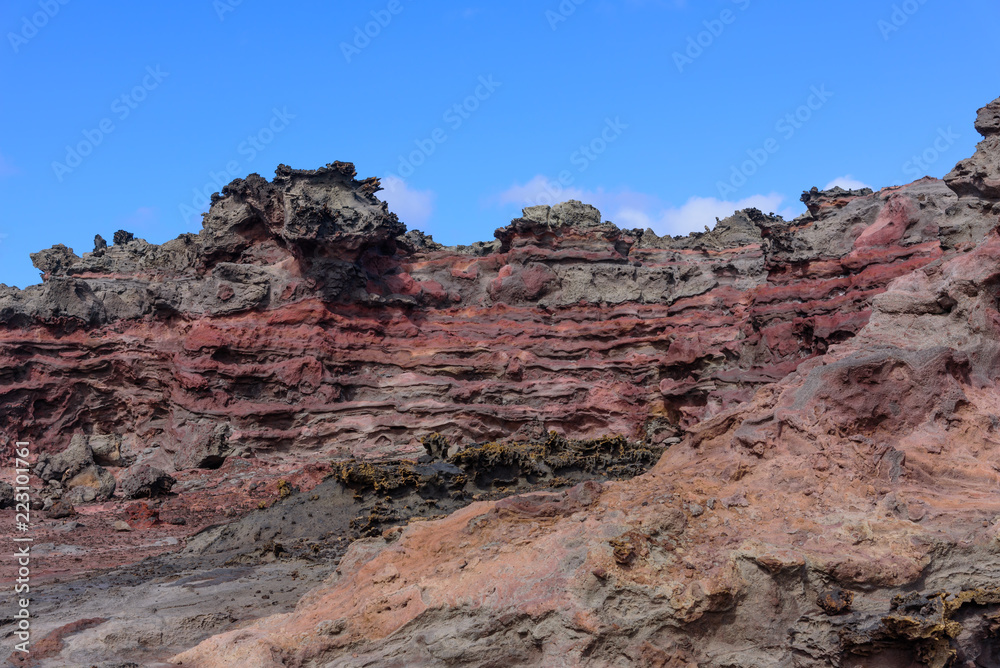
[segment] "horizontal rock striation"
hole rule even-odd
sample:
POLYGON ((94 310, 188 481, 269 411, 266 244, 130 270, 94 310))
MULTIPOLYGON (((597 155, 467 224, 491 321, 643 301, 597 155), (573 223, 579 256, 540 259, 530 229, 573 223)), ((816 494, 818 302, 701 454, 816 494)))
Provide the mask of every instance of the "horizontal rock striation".
POLYGON ((488 243, 449 248, 404 227, 377 197, 378 179, 358 180, 348 162, 308 171, 279 167, 271 183, 255 175, 233 182, 214 197, 202 231, 156 246, 123 232, 80 257, 62 245, 32 255, 45 281, 22 291, 0 285, 0 431, 56 454, 74 434, 122 438, 128 454, 167 471, 218 467, 228 456, 251 453, 263 458, 398 457, 420 453, 419 438, 439 432, 457 447, 527 432, 554 430, 568 437, 591 438, 614 434, 662 445, 696 423, 749 399, 757 387, 781 379, 803 362, 854 336, 869 320, 871 302, 893 279, 967 248, 996 221, 989 201, 961 200, 939 180, 929 179, 880 191, 812 191, 804 196, 810 212, 791 222, 750 209, 718 222, 712 231, 674 239, 604 223, 598 210, 578 202, 529 208, 488 243))
MULTIPOLYGON (((672 313, 668 328, 697 315, 701 332, 726 331, 738 314, 770 309, 773 339, 758 330, 757 352, 746 367, 732 366, 734 378, 773 369, 784 344, 788 373, 741 403, 706 411, 649 473, 625 482, 586 483, 565 491, 474 504, 439 521, 423 522, 350 546, 336 576, 309 593, 291 614, 274 616, 209 640, 172 660, 189 666, 436 666, 440 665, 820 667, 1000 666, 1000 392, 1000 216, 991 198, 946 196, 937 181, 924 180, 905 188, 854 196, 808 195, 812 218, 783 225, 739 215, 702 237, 647 245, 650 258, 684 257, 718 281, 704 292, 675 300, 667 309, 714 296, 748 294, 742 312, 724 302, 672 313), (816 333, 824 317, 853 322, 838 343, 816 333), (714 235, 755 234, 760 241, 709 250, 714 235), (759 262, 760 273, 735 269, 737 258, 759 262), (812 340, 794 328, 809 317, 812 340), (825 339, 823 351, 805 343, 825 339)), ((703 392, 709 399, 720 396, 720 363, 703 392)), ((644 251, 644 234, 627 251, 630 258, 644 251)), ((541 241, 548 222, 536 220, 541 241)), ((549 261, 554 274, 567 268, 549 261)), ((698 350, 713 350, 706 337, 698 350)))

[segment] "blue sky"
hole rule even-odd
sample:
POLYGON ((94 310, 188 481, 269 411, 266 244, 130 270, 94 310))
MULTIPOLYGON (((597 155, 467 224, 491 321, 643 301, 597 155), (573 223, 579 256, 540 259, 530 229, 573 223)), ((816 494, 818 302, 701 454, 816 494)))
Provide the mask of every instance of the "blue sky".
POLYGON ((576 198, 591 202, 621 227, 652 226, 658 233, 685 234, 749 204, 790 216, 801 213, 800 191, 836 181, 881 186, 904 183, 926 174, 942 177, 979 139, 972 127, 976 109, 1000 95, 1000 57, 995 38, 1000 6, 988 0, 948 3, 938 0, 766 3, 761 0, 560 0, 503 3, 395 0, 268 2, 257 0, 180 0, 170 3, 64 0, 7 0, 0 9, 0 80, 4 96, 0 109, 0 282, 23 287, 39 280, 27 254, 58 243, 89 252, 96 232, 108 239, 121 227, 155 243, 201 228, 200 213, 217 184, 255 171, 270 179, 279 163, 311 169, 336 160, 355 162, 360 177, 381 176, 388 189, 382 194, 404 222, 448 244, 488 240, 526 205, 576 198))

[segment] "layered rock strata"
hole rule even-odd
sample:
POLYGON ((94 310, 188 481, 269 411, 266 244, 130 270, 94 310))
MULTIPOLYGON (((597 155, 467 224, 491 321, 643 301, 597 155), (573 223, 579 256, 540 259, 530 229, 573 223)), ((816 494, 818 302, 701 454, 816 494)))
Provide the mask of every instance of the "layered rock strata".
MULTIPOLYGON (((433 441, 439 459, 493 456, 496 439, 623 437, 642 451, 672 445, 652 472, 628 482, 588 482, 566 489, 474 504, 449 516, 354 544, 339 565, 340 575, 309 594, 294 611, 215 638, 175 659, 189 665, 620 665, 821 666, 994 665, 999 661, 998 524, 998 303, 1000 128, 996 102, 981 110, 976 125, 986 138, 949 176, 876 191, 813 190, 802 196, 809 213, 791 222, 750 208, 720 222, 709 232, 674 239, 617 227, 580 202, 528 208, 490 242, 449 248, 404 227, 377 197, 377 179, 358 180, 347 162, 308 172, 280 166, 271 182, 253 174, 215 195, 201 231, 155 246, 122 231, 80 256, 62 245, 33 255, 44 283, 24 290, 0 287, 0 429, 5 437, 34 443, 51 514, 74 502, 96 517, 127 496, 161 497, 175 521, 247 513, 262 479, 282 498, 298 479, 307 490, 334 469, 349 483, 367 475, 364 459, 415 459, 433 441)), ((134 508, 135 521, 157 526, 157 507, 134 508)))
POLYGON ((377 179, 357 181, 351 164, 336 163, 314 172, 280 167, 271 183, 255 175, 228 185, 213 201, 202 231, 156 246, 118 234, 119 244, 78 255, 60 245, 32 256, 45 281, 26 290, 0 289, 0 432, 56 454, 76 435, 121 439, 127 455, 167 471, 218 467, 227 457, 243 454, 260 458, 400 457, 420 453, 419 438, 438 432, 458 447, 530 431, 554 430, 568 437, 591 438, 613 434, 663 444, 685 428, 749 399, 757 387, 776 380, 860 330, 869 320, 871 299, 897 277, 967 248, 991 226, 995 216, 977 200, 961 201, 942 182, 931 179, 881 191, 807 193, 810 213, 790 223, 754 210, 740 211, 710 232, 672 239, 603 222, 597 209, 576 202, 528 209, 487 244, 448 249, 404 228, 376 197, 377 179))
MULTIPOLYGON (((912 189, 939 188, 936 181, 852 200, 830 217, 865 202, 880 205, 873 221, 850 234, 848 257, 893 255, 907 237, 931 249, 899 263, 878 263, 860 271, 899 271, 885 286, 857 299, 857 333, 798 363, 782 380, 759 388, 748 401, 715 411, 688 429, 684 442, 669 448, 651 472, 627 482, 585 483, 564 492, 528 495, 470 506, 440 521, 414 524, 400 532, 352 545, 332 579, 306 596, 294 611, 209 640, 173 661, 208 668, 250 663, 260 666, 418 666, 445 665, 817 667, 1000 666, 1000 392, 1000 216, 984 176, 974 193, 958 186, 962 198, 912 228, 913 211, 927 211, 935 200, 912 189), (946 223, 974 210, 960 231, 946 223)), ((808 258, 779 272, 766 252, 770 280, 809 267, 796 286, 802 295, 821 261, 808 258)), ((988 141, 980 145, 977 165, 997 160, 988 141)))

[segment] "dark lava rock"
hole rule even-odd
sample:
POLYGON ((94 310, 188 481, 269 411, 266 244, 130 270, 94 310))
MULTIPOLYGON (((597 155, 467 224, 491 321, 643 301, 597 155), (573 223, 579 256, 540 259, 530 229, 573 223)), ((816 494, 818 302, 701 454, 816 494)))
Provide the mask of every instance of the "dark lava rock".
POLYGON ((843 590, 839 588, 833 588, 820 594, 817 603, 829 615, 838 615, 850 612, 854 596, 853 592, 843 590))
POLYGON ((52 519, 59 519, 71 517, 76 515, 75 508, 68 501, 60 499, 61 500, 56 501, 47 512, 48 517, 52 519))
POLYGON ((14 490, 12 486, 4 482, 0 482, 0 509, 3 509, 13 507, 14 503, 14 490))
POLYGON ((167 494, 175 483, 176 479, 159 469, 146 464, 140 464, 129 469, 122 477, 119 488, 124 498, 128 499, 157 496, 167 494))
POLYGON ((113 242, 115 246, 127 244, 135 239, 133 234, 123 230, 119 230, 114 233, 113 238, 113 242))

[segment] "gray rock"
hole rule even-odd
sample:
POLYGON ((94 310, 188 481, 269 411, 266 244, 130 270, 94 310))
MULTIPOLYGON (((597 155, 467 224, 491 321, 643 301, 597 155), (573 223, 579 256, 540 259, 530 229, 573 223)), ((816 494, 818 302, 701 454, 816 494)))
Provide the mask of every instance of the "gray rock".
POLYGON ((976 153, 970 158, 960 161, 952 171, 944 177, 945 183, 961 197, 975 197, 994 200, 1000 199, 1000 98, 979 109, 974 127, 984 138, 977 146, 976 153))
MULTIPOLYGON (((186 234, 161 245, 153 245, 122 230, 115 233, 111 247, 97 234, 94 251, 80 257, 63 244, 32 254, 33 263, 43 272, 43 285, 20 289, 0 287, 0 323, 26 325, 33 321, 73 320, 90 326, 161 313, 226 314, 268 307, 273 299, 294 300, 317 296, 327 299, 359 299, 365 297, 366 271, 355 265, 366 248, 392 248, 407 230, 375 195, 380 188, 378 179, 357 180, 353 164, 336 162, 316 170, 295 170, 280 164, 272 183, 255 174, 234 181, 213 197, 200 235, 186 234), (310 283, 303 287, 287 269, 275 268, 284 261, 294 261, 310 283)), ((411 235, 405 244, 427 249, 437 246, 427 237, 411 235)))
POLYGON ((446 249, 446 247, 434 241, 431 235, 426 234, 418 230, 408 230, 406 234, 397 238, 397 242, 408 247, 413 251, 434 251, 446 249))
POLYGON ((4 482, 0 482, 0 509, 12 508, 15 504, 15 495, 14 488, 9 484, 4 482))
POLYGON ((55 455, 45 453, 39 456, 34 467, 34 474, 45 481, 64 481, 94 464, 94 457, 86 435, 78 434, 71 438, 69 446, 61 452, 55 455))
POLYGON ((57 244, 52 247, 30 255, 33 265, 46 274, 63 274, 70 271, 80 258, 74 253, 72 249, 62 244, 57 244))
POLYGON ((95 464, 88 467, 65 481, 64 485, 67 491, 63 495, 72 503, 87 503, 107 500, 113 496, 116 486, 115 477, 107 469, 95 464))
POLYGON ((201 428, 194 428, 187 432, 185 447, 177 451, 173 458, 173 464, 176 469, 181 470, 194 468, 209 469, 217 469, 222 466, 226 459, 234 454, 236 446, 230 439, 233 430, 229 424, 216 424, 213 429, 211 424, 195 423, 189 423, 201 428))
POLYGON ((144 464, 138 464, 127 470, 120 480, 119 489, 125 499, 146 498, 167 494, 177 480, 160 469, 144 464))
POLYGON ((95 435, 88 437, 88 443, 92 451, 94 461, 101 466, 112 467, 126 467, 135 462, 135 456, 127 454, 124 449, 122 435, 95 435))
POLYGON ((553 206, 534 206, 523 209, 522 216, 524 220, 538 223, 552 228, 565 227, 576 227, 584 229, 602 226, 602 219, 600 211, 592 205, 585 204, 577 200, 570 200, 553 206))
POLYGON ((60 532, 67 533, 75 530, 84 526, 82 523, 72 520, 55 527, 55 530, 60 532))

